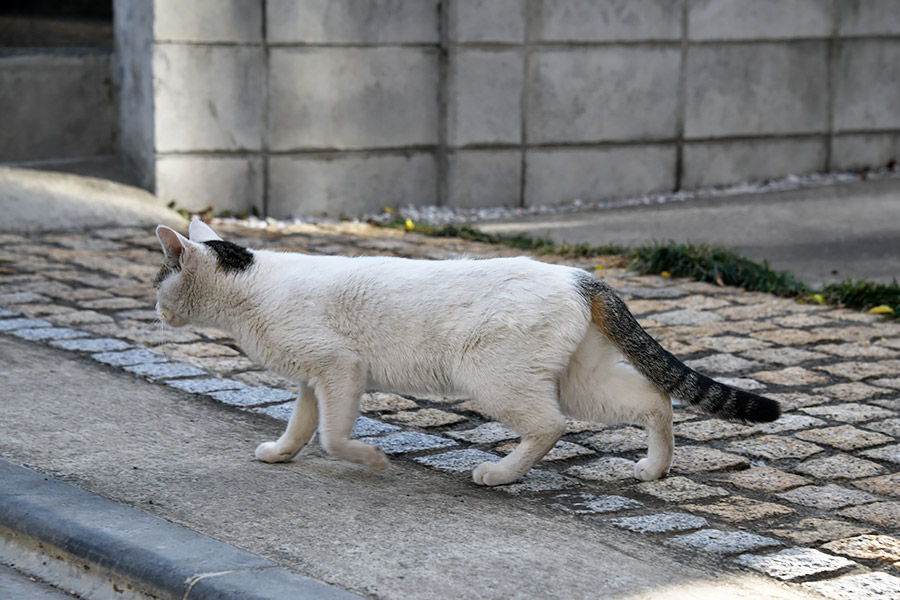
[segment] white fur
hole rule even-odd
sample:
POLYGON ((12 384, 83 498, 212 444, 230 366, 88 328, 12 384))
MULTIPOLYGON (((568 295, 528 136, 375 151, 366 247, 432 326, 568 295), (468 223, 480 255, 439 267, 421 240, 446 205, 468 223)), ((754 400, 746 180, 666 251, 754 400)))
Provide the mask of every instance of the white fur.
POLYGON ((420 261, 379 257, 345 258, 254 250, 254 264, 245 272, 229 273, 218 268, 213 252, 197 242, 220 238, 200 222, 189 229, 193 241, 164 232, 159 237, 168 256, 178 255, 183 269, 164 280, 158 290, 158 312, 165 322, 175 325, 186 322, 228 330, 251 358, 276 372, 301 383, 301 391, 288 427, 279 440, 259 445, 256 458, 269 462, 291 460, 319 428, 323 447, 331 454, 382 471, 388 464, 382 451, 348 437, 359 411, 359 397, 365 389, 410 393, 463 393, 473 398, 483 411, 520 433, 523 442, 500 462, 481 464, 472 474, 477 484, 496 485, 517 480, 548 452, 565 431, 565 415, 597 421, 638 423, 650 429, 650 454, 636 466, 635 475, 647 481, 667 473, 672 457, 671 403, 631 367, 591 321, 589 306, 576 287, 575 269, 523 259, 420 261))

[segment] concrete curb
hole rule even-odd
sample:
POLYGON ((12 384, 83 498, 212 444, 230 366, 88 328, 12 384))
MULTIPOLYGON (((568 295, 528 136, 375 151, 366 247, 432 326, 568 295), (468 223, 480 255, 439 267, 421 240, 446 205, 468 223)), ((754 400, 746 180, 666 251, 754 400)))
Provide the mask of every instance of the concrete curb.
POLYGON ((266 559, 6 461, 0 460, 0 560, 53 580, 86 596, 110 594, 120 598, 151 598, 193 600, 204 598, 252 600, 301 599, 344 600, 359 599, 355 595, 287 571, 266 559))

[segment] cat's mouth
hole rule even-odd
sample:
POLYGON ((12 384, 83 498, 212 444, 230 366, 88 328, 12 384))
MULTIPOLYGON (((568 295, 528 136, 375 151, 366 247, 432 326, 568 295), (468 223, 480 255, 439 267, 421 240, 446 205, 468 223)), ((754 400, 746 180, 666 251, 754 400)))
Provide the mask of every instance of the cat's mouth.
POLYGON ((156 311, 163 323, 172 327, 180 327, 186 325, 188 321, 162 305, 157 301, 156 307, 156 311))

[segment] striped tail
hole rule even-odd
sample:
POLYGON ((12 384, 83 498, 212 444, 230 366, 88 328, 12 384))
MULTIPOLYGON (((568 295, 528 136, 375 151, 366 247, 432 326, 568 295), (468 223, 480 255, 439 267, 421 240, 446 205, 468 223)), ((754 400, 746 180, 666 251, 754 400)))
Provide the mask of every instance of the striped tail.
POLYGON ((776 401, 722 384, 689 368, 662 347, 639 325, 624 303, 606 283, 586 274, 578 280, 582 292, 589 302, 592 319, 601 331, 625 356, 634 368, 664 393, 683 401, 719 418, 744 422, 773 422, 781 415, 780 406, 776 401))

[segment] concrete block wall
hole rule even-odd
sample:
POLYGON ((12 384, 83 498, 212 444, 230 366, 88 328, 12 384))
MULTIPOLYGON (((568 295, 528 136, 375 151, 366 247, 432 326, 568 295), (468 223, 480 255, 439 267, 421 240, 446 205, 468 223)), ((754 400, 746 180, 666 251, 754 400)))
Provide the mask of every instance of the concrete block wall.
POLYGON ((199 0, 116 0, 120 82, 122 149, 150 189, 184 207, 239 211, 253 208, 272 216, 357 215, 390 206, 444 204, 458 207, 529 206, 708 186, 795 173, 882 165, 900 153, 900 10, 894 0, 199 0))

